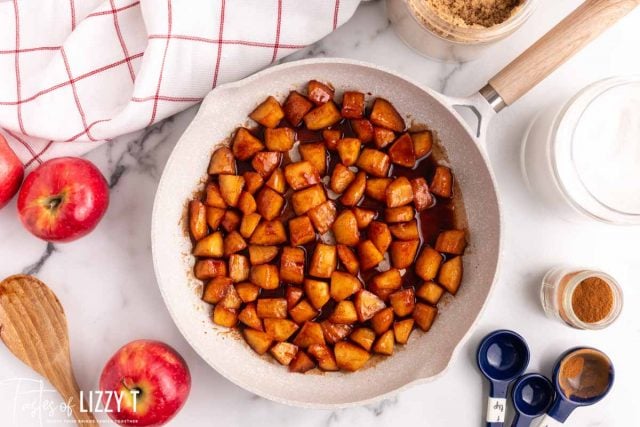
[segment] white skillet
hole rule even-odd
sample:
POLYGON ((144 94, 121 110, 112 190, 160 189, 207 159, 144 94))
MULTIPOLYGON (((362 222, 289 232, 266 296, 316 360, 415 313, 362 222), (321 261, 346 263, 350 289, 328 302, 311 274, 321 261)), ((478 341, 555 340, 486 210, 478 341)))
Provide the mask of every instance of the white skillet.
POLYGON ((289 63, 267 69, 241 81, 220 86, 207 95, 198 113, 173 150, 160 181, 154 205, 151 234, 154 265, 159 286, 170 313, 183 335, 203 359, 229 380, 254 393, 272 400, 293 405, 318 408, 341 407, 364 403, 391 395, 414 384, 430 381, 443 374, 470 333, 488 299, 497 273, 501 242, 500 208, 494 180, 484 148, 487 125, 496 112, 515 101, 587 43, 636 6, 640 0, 587 0, 584 4, 496 76, 479 92, 468 98, 458 99, 445 96, 395 73, 371 64, 342 59, 314 59, 289 63), (431 331, 426 334, 415 332, 407 345, 392 356, 355 373, 292 374, 268 356, 259 356, 227 329, 214 326, 210 319, 210 307, 201 301, 201 284, 191 273, 194 260, 190 255, 191 244, 184 232, 183 222, 185 203, 201 187, 211 153, 236 127, 246 122, 247 114, 268 95, 276 95, 283 99, 291 89, 301 89, 311 79, 331 82, 337 90, 337 99, 345 89, 358 90, 389 99, 402 114, 411 114, 410 120, 427 125, 436 132, 445 149, 462 192, 467 214, 470 244, 464 257, 464 278, 459 293, 441 311, 431 331), (480 121, 477 129, 472 130, 455 110, 454 106, 466 106, 474 111, 480 121))

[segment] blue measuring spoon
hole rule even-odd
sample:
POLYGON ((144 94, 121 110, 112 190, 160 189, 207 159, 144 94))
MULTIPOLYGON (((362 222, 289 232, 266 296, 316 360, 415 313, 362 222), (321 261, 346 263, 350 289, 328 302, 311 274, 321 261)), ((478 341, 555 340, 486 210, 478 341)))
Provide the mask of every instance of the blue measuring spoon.
POLYGON ((490 394, 488 399, 486 421, 488 427, 499 427, 504 425, 506 409, 506 402, 507 390, 510 383, 524 372, 529 362, 529 349, 523 338, 518 334, 509 330, 497 330, 486 336, 479 345, 476 356, 478 366, 481 372, 490 382, 490 394))
POLYGON ((512 401, 516 414, 512 422, 511 427, 529 427, 534 419, 544 414, 547 410, 553 401, 555 393, 554 388, 550 380, 544 376, 536 373, 532 373, 521 376, 513 385, 511 395, 512 401))
POLYGON ((559 357, 554 368, 553 375, 553 381, 556 392, 556 396, 552 405, 540 423, 538 427, 550 427, 561 426, 576 407, 592 405, 604 398, 613 385, 615 375, 613 365, 608 356, 599 350, 587 347, 578 347, 569 350, 559 357), (606 379, 598 384, 587 386, 581 383, 582 377, 591 378, 595 375, 606 379), (567 386, 574 390, 572 395, 567 396, 567 386), (573 367, 565 366, 569 363, 574 363, 573 367), (574 376, 567 373, 575 371, 574 376), (582 362, 575 359, 582 358, 582 362))

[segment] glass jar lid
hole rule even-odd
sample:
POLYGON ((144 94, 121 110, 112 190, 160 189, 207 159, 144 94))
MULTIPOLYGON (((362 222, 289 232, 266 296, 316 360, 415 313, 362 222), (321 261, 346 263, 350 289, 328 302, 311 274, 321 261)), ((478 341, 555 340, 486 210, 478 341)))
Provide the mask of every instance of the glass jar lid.
POLYGON ((554 171, 559 184, 570 204, 587 215, 605 222, 620 224, 640 224, 640 76, 634 77, 616 77, 600 81, 586 88, 575 96, 565 107, 556 124, 552 150, 554 171))

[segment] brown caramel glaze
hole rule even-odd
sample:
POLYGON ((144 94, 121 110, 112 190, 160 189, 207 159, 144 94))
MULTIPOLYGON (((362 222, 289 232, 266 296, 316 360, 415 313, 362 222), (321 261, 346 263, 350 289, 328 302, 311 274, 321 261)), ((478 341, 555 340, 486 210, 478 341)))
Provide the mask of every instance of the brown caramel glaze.
MULTIPOLYGON (((420 232, 420 247, 417 253, 418 255, 424 245, 434 245, 437 237, 441 231, 454 228, 462 228, 466 222, 460 191, 456 182, 454 188, 455 196, 451 199, 436 198, 435 203, 431 208, 424 210, 416 215, 420 232)), ((388 177, 404 176, 410 179, 419 177, 423 177, 430 183, 438 164, 446 163, 446 155, 436 138, 432 152, 417 161, 413 169, 392 164, 388 177)), ((322 132, 308 130, 302 125, 295 128, 284 120, 279 126, 293 127, 296 131, 296 144, 323 142, 322 132)), ((385 204, 364 196, 358 206, 376 211, 376 220, 384 217, 385 204)), ((416 289, 423 282, 410 267, 403 275, 403 287, 416 289)), ((280 219, 286 227, 289 219, 296 217, 289 201, 292 191, 289 187, 284 195, 286 201, 280 219)), ((282 282, 279 288, 274 290, 261 290, 260 298, 284 298, 288 284, 282 282)), ((322 239, 317 234, 316 241, 302 246, 306 253, 305 276, 306 278, 316 244, 322 239)), ((327 171, 326 183, 334 168, 340 161, 338 153, 327 150, 327 171)), ((329 128, 341 130, 343 137, 356 137, 347 119, 329 128)), ((331 299, 321 310, 315 321, 325 320, 334 310, 336 302, 331 299)), ((384 270, 378 267, 358 274, 361 280, 366 285, 374 275, 384 270)), ((237 161, 237 175, 253 170, 250 161, 237 161)), ((282 168, 293 161, 292 157, 297 158, 297 147, 295 145, 292 153, 284 153, 280 167, 282 168)), ((264 129, 260 125, 250 130, 263 141, 264 129)), ((339 198, 335 200, 338 212, 348 208, 340 204, 339 198)), ((270 263, 280 265, 280 255, 270 263)), ((360 230, 363 241, 367 237, 366 230, 360 230)), ((239 253, 248 257, 248 249, 239 253)), ((344 270, 339 262, 337 270, 344 270)), ((425 128, 418 126, 419 131, 425 128)), ((216 181, 212 176, 208 179, 216 181)))

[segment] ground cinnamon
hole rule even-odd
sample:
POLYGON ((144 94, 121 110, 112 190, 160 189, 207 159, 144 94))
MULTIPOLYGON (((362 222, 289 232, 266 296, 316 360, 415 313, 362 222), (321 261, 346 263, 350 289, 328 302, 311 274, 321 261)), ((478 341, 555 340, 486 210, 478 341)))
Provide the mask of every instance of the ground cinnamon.
POLYGON ((559 383, 563 393, 567 398, 577 397, 583 399, 588 399, 599 396, 605 392, 609 386, 611 369, 609 360, 597 351, 587 349, 580 350, 568 356, 561 364, 559 372, 559 383))
POLYGON ((614 294, 609 284, 601 278, 595 277, 590 277, 580 282, 576 287, 572 295, 572 308, 575 314, 582 322, 589 323, 596 323, 606 318, 612 311, 614 304, 614 294))

